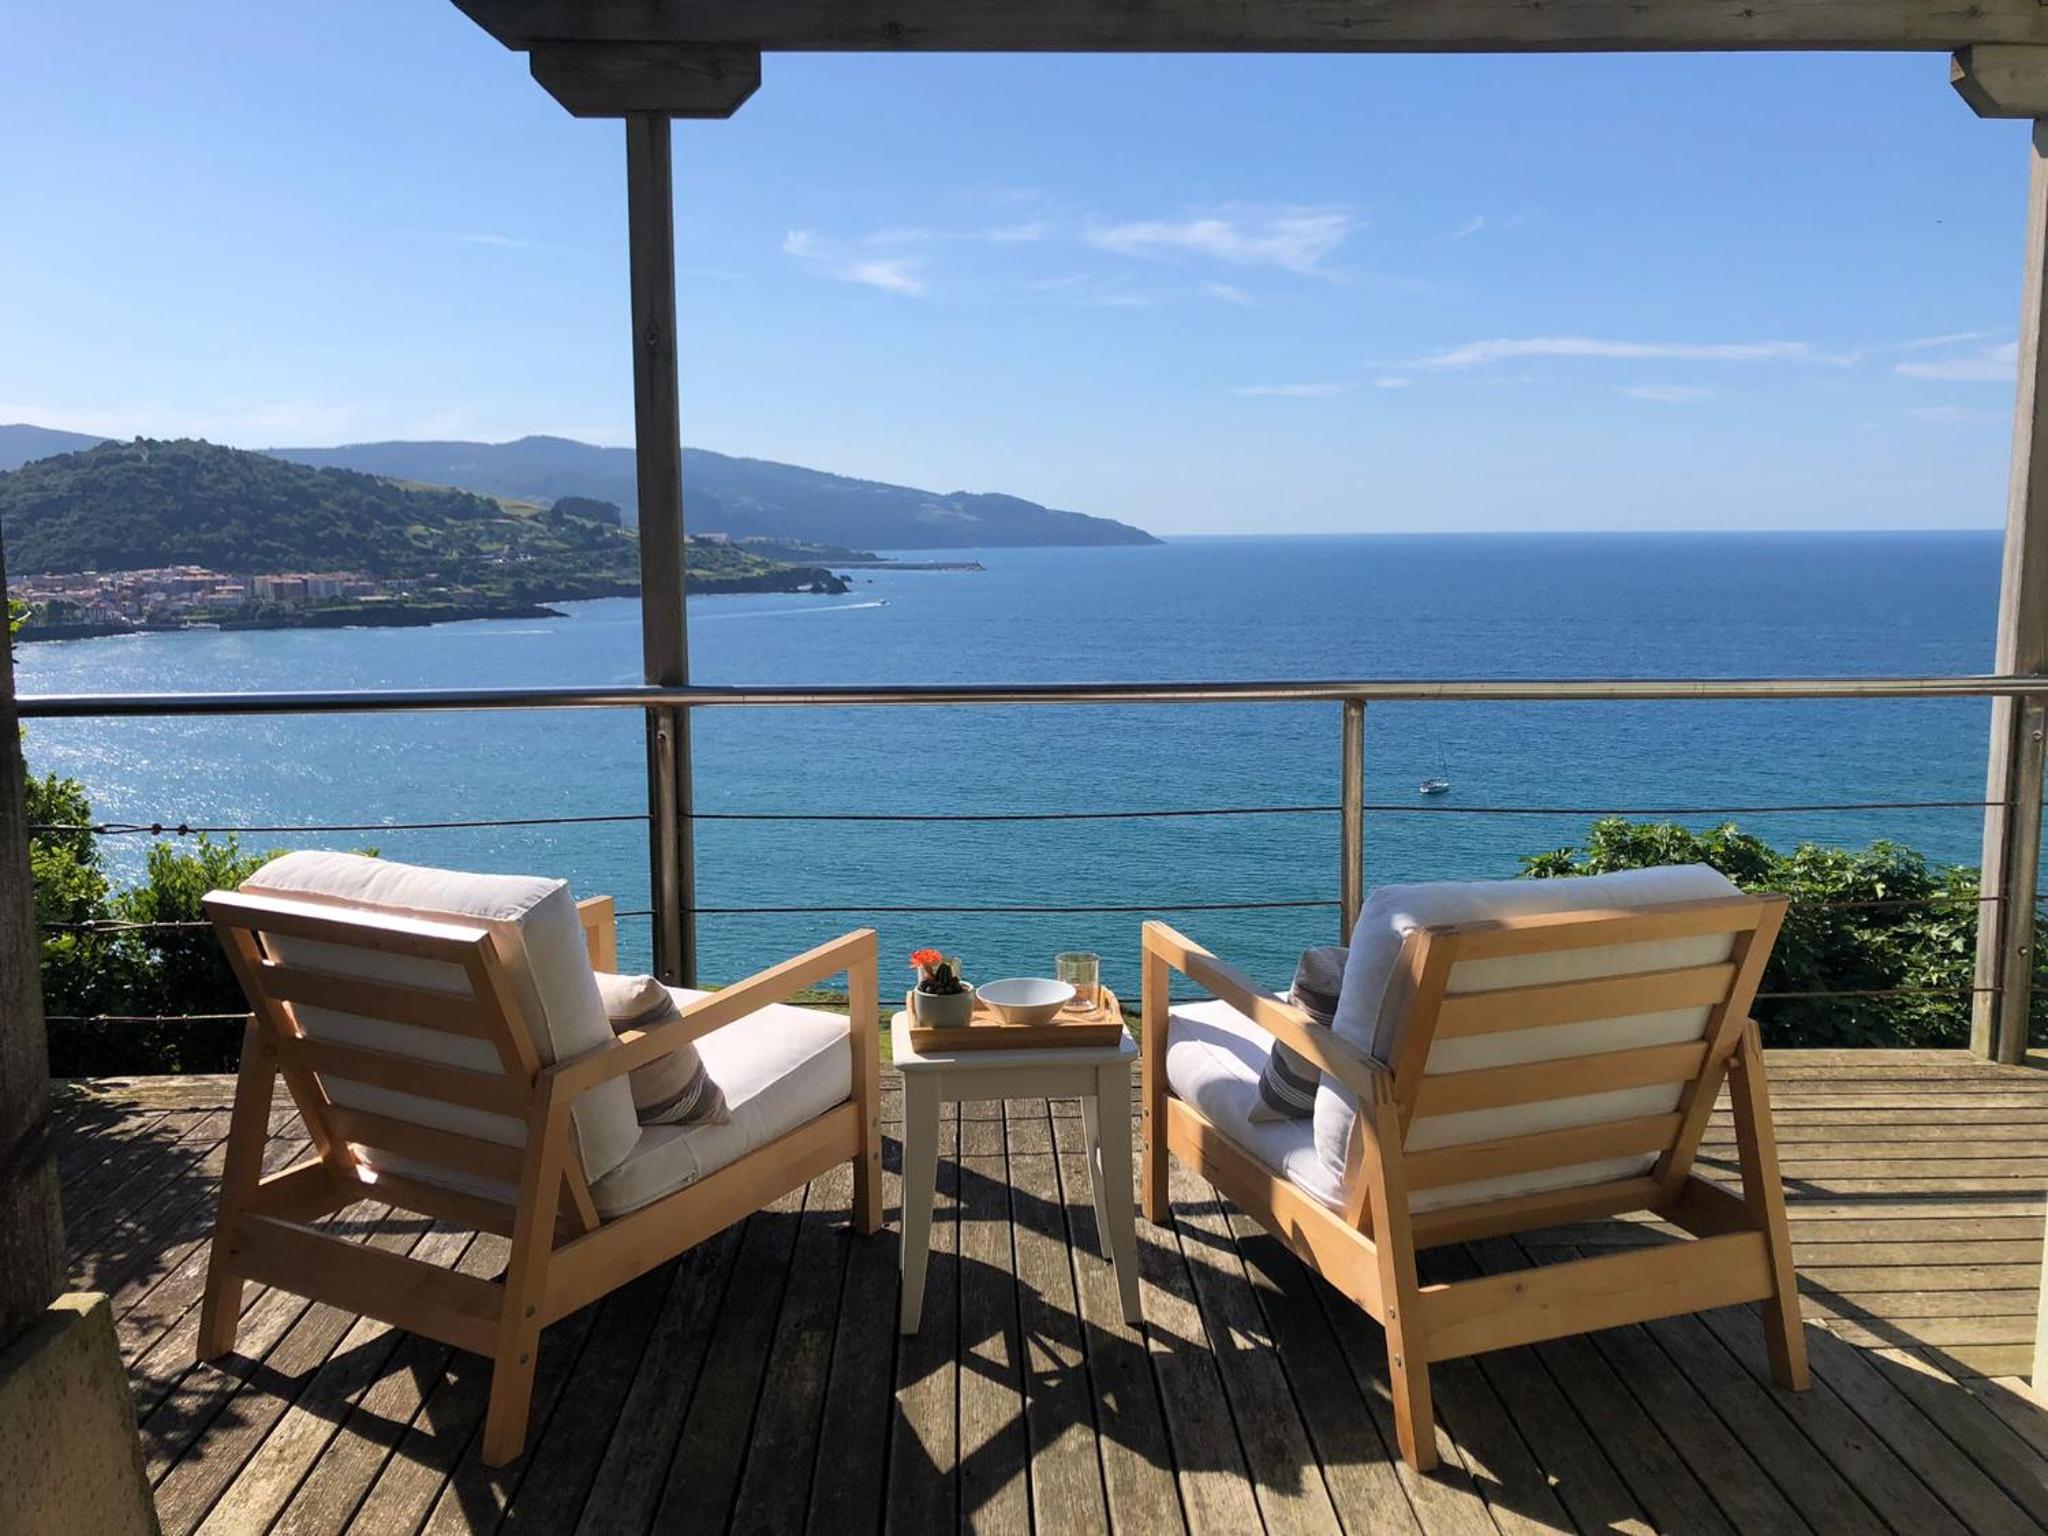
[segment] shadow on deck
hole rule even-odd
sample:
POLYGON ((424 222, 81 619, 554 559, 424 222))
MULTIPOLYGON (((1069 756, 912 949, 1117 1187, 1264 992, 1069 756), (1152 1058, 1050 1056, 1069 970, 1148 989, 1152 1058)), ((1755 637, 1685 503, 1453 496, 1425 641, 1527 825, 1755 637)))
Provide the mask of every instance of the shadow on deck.
MULTIPOLYGON (((967 1104, 941 1126, 940 1198, 922 1332, 896 1337, 896 1141, 888 1139, 890 1231, 865 1241, 846 1232, 851 1182, 844 1168, 551 1329, 543 1341, 529 1454, 496 1473, 476 1460, 489 1368, 484 1361, 303 1299, 250 1286, 237 1354, 195 1367, 193 1341, 231 1086, 226 1078, 142 1079, 71 1085, 61 1113, 65 1215, 78 1285, 110 1292, 165 1531, 942 1531, 1593 1531, 2033 1532, 2048 1524, 2048 1416, 2027 1393, 2048 1172, 2048 1072, 1991 1066, 1959 1052, 1772 1052, 1771 1071, 1816 1387, 1796 1398, 1770 1387, 1756 1319, 1736 1308, 1435 1366, 1444 1468, 1423 1478, 1396 1462, 1380 1331, 1178 1166, 1172 1230, 1139 1224, 1147 1330, 1126 1328, 1097 1241, 1074 1104, 967 1104)), ((504 1242, 363 1203, 334 1219, 369 1242, 488 1277, 502 1268, 504 1242)), ((1604 1223, 1437 1251, 1424 1280, 1663 1239, 1652 1223, 1604 1223)), ((1703 1167, 1733 1177, 1732 1135, 1723 1113, 1710 1131, 1703 1167)), ((273 1167, 304 1153, 297 1118, 273 1115, 273 1167)))

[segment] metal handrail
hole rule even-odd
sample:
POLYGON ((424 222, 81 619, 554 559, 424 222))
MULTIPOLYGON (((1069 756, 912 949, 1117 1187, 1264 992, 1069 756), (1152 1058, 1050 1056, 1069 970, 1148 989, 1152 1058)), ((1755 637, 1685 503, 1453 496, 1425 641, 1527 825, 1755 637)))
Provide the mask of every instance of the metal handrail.
MULTIPOLYGON (((689 711, 706 707, 811 708, 937 706, 1308 704, 1344 705, 1342 801, 1339 806, 1236 807, 1175 812, 1094 812, 1089 819, 1152 815, 1323 814, 1335 808, 1341 819, 1338 900, 1075 907, 697 908, 681 879, 657 879, 657 960, 662 952, 661 921, 693 925, 697 916, 839 911, 1050 913, 1337 906, 1348 931, 1363 898, 1363 829, 1367 812, 1477 815, 1604 814, 1588 808, 1425 806, 1369 803, 1363 794, 1365 706, 1374 702, 1535 702, 1945 699, 2014 699, 2021 707, 2014 715, 2035 732, 2048 709, 2048 676, 1980 675, 1801 678, 1383 679, 1275 682, 1127 682, 911 686, 907 685, 442 689, 213 694, 56 694, 19 696, 18 713, 25 720, 392 713, 490 710, 639 709, 679 730, 689 711)), ((2000 1023, 1998 1050, 2024 1037, 2029 973, 2024 967, 2011 990, 1985 971, 1981 947, 1979 982, 1958 992, 2002 999, 2019 1023, 2000 1023)), ((697 820, 882 820, 857 813, 695 813, 684 803, 671 818, 679 837, 697 820)), ((2014 807, 2013 801, 1955 801, 1796 807, 1803 811, 2014 807)), ((918 820, 1079 820, 1077 813, 919 814, 918 820)), ((2033 925, 2029 903, 2020 928, 2001 942, 2024 945, 2033 925)), ((661 823, 661 817, 631 815, 574 820, 661 823)), ((684 982, 690 980, 694 944, 686 939, 681 946, 684 982)), ((2011 910, 2006 898, 1986 893, 1981 911, 2011 910)), ((1696 816, 1717 813, 1702 807, 1669 808, 1655 814, 1696 816)), ((2032 864, 2016 873, 2019 891, 2035 888, 2032 864)), ((1750 806, 1744 813, 1786 811, 1794 807, 1750 806)), ((521 818, 540 825, 558 818, 521 818)))
POLYGON ((1376 679, 1284 682, 1138 682, 938 685, 606 687, 317 691, 270 693, 28 694, 18 697, 19 714, 26 719, 493 710, 1100 704, 1181 704, 1450 701, 1477 702, 2048 697, 2048 678, 1989 674, 1918 677, 1587 679, 1376 679))

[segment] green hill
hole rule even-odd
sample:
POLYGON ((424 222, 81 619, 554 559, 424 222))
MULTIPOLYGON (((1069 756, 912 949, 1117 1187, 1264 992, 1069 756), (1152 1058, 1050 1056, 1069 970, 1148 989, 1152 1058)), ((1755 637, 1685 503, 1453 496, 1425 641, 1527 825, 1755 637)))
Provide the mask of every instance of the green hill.
MULTIPOLYGON (((885 550, 993 547, 1149 545, 1159 541, 1143 530, 1108 518, 1054 509, 1008 494, 940 492, 847 477, 797 466, 685 447, 682 458, 687 526, 696 531, 885 550)), ((563 438, 532 436, 505 443, 391 441, 326 448, 276 448, 268 451, 297 463, 340 467, 492 493, 549 500, 568 495, 603 497, 621 506, 629 523, 636 517, 635 456, 628 448, 604 448, 563 438)))
MULTIPOLYGON (((129 570, 189 563, 244 575, 321 569, 357 571, 384 581, 417 581, 474 587, 492 595, 539 601, 620 594, 638 589, 637 535, 616 525, 616 511, 593 502, 557 509, 436 486, 410 485, 340 468, 316 468, 198 441, 135 440, 46 457, 0 475, 0 523, 10 575, 129 570)), ((686 555, 693 589, 752 586, 821 575, 727 546, 692 544, 686 555)))

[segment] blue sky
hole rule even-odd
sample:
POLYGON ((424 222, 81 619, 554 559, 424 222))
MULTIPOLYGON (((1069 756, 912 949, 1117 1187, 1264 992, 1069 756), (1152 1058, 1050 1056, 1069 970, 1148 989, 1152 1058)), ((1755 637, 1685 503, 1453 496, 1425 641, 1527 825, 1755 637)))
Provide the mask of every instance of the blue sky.
MULTIPOLYGON (((676 129, 685 441, 938 489, 1000 490, 1173 532, 1993 526, 2002 520, 2026 175, 2024 127, 1978 121, 1949 90, 1941 56, 1540 58, 770 57, 761 91, 732 121, 676 129)), ((621 129, 571 119, 455 7, 418 0, 182 7, 0 1, 0 419, 267 446, 402 436, 631 438, 621 129)))

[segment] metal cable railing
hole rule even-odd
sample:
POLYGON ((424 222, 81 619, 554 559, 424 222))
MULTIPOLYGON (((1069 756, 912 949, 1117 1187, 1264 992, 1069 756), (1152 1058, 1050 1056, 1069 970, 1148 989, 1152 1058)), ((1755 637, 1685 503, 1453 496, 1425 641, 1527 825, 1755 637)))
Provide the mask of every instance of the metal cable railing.
MULTIPOLYGON (((1072 811, 981 812, 693 811, 688 819, 701 822, 922 824, 927 823, 1040 823, 1341 814, 1341 805, 1277 805, 1072 811)), ((644 823, 651 818, 643 813, 340 823, 270 824, 197 824, 184 821, 45 823, 31 825, 30 832, 47 836, 72 832, 103 836, 288 835, 298 833, 337 833, 458 830, 644 823)), ((1812 804, 1636 807, 1419 805, 1409 802, 1363 802, 1360 809, 1377 814, 1508 816, 1697 818, 1740 815, 1854 813, 1967 809, 1980 810, 2004 802, 1959 800, 1828 802, 1812 804)))
MULTIPOLYGON (((954 705, 1342 703, 1346 706, 1345 791, 1341 802, 1111 809, 876 812, 853 810, 674 810, 676 824, 1057 824, 1340 815, 1347 870, 1341 896, 1105 903, 911 903, 695 904, 685 891, 664 888, 667 912, 685 919, 796 916, 1084 916, 1355 909, 1362 896, 1363 816, 1700 819, 2007 810, 2021 817, 2029 804, 1981 798, 1818 801, 1798 804, 1486 805, 1363 798, 1362 706, 1374 701, 1679 701, 1796 699, 2013 698, 2037 714, 2048 695, 2048 679, 2011 677, 1682 680, 1678 679, 1028 685, 914 687, 525 689, 438 692, 26 697, 18 702, 24 719, 604 708, 683 711, 704 707, 806 707, 954 705)), ((649 825, 649 812, 282 824, 150 820, 45 824, 33 829, 45 835, 81 833, 97 837, 292 836, 649 825)), ((2011 895, 1940 892, 1933 895, 1794 902, 1794 911, 1809 914, 1996 911, 2011 895)), ((2000 994, 2001 985, 1954 985, 1764 991, 1759 999, 1782 1001, 2000 994)), ((198 931, 205 922, 100 920, 45 928, 91 940, 198 931)), ((76 1016, 107 1023, 223 1022, 241 1015, 105 1015, 76 1016)), ((621 916, 664 921, 654 909, 634 909, 621 916)))

